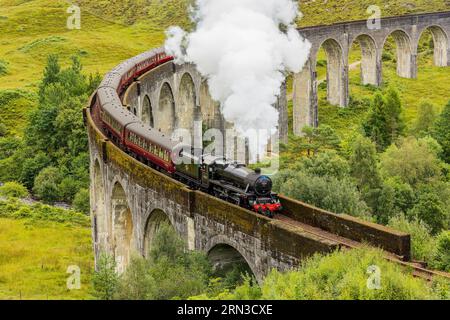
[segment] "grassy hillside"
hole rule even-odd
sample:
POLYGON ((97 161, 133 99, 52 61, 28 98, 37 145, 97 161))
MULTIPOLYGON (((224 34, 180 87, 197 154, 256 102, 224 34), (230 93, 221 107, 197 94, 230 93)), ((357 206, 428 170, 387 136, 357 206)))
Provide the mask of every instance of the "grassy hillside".
POLYGON ((16 200, 0 200, 0 299, 84 299, 89 298, 91 273, 93 269, 93 262, 91 236, 88 217, 63 210, 37 204, 31 206, 16 200), (81 272, 81 290, 68 290, 66 283, 69 276, 66 269, 73 264, 79 267, 81 272))
POLYGON ((300 0, 300 4, 304 17, 298 24, 302 26, 307 26, 321 24, 328 24, 353 20, 367 19, 370 15, 366 11, 369 6, 376 5, 380 7, 383 17, 414 13, 430 12, 450 10, 450 0, 358 0, 300 0))

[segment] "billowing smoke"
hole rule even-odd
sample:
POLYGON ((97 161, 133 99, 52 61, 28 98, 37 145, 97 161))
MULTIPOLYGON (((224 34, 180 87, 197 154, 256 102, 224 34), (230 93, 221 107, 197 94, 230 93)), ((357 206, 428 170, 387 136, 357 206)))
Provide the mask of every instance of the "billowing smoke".
POLYGON ((299 14, 297 1, 287 0, 196 0, 192 15, 196 25, 195 30, 189 34, 178 27, 171 27, 167 32, 166 51, 175 56, 177 63, 188 62, 195 63, 200 73, 207 79, 212 98, 220 102, 225 119, 233 123, 238 131, 243 134, 249 129, 259 129, 274 130, 278 124, 278 112, 274 107, 287 71, 300 72, 309 56, 310 44, 296 30, 295 20, 299 14))

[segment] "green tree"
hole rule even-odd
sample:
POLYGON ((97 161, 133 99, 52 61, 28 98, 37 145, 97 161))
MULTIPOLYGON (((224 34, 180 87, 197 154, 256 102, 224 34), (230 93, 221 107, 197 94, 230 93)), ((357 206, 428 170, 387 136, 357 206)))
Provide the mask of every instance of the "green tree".
POLYGON ((73 206, 76 211, 81 212, 87 214, 89 214, 90 208, 90 199, 89 190, 87 189, 80 189, 75 196, 73 202, 73 206))
POLYGON ((363 127, 366 137, 370 138, 376 145, 379 151, 384 149, 391 144, 391 137, 387 122, 388 122, 387 118, 388 116, 386 110, 386 103, 385 99, 381 93, 377 92, 374 97, 371 107, 370 111, 367 118, 363 124, 363 127))
POLYGON ((301 171, 290 171, 286 172, 282 171, 274 178, 274 191, 321 208, 327 210, 337 213, 344 213, 368 219, 370 218, 370 211, 365 202, 361 199, 361 195, 354 184, 351 179, 347 178, 340 180, 333 177, 323 177, 310 175, 301 171))
POLYGON ((326 125, 320 125, 319 127, 315 128, 308 126, 303 127, 302 132, 304 136, 300 138, 300 144, 299 142, 300 149, 307 152, 308 156, 315 155, 320 151, 333 149, 332 150, 338 149, 340 144, 340 140, 338 136, 334 130, 330 126, 326 125))
POLYGON ((47 64, 44 70, 42 84, 41 82, 40 90, 51 84, 56 83, 59 79, 60 70, 61 70, 59 63, 59 59, 57 55, 53 54, 52 54, 48 56, 47 60, 47 64))
POLYGON ((24 198, 28 196, 28 191, 25 186, 17 182, 6 182, 4 185, 0 186, 0 196, 10 197, 19 198, 24 198))
POLYGON ((405 215, 401 214, 391 218, 388 224, 391 227, 396 230, 402 231, 411 235, 411 252, 413 259, 429 263, 433 260, 436 244, 435 240, 431 234, 431 230, 426 223, 421 220, 414 218, 410 221, 405 215))
POLYGON ((443 149, 443 158, 445 162, 450 163, 450 101, 449 101, 435 123, 433 130, 433 136, 439 143, 443 149))
POLYGON ((93 292, 93 296, 100 300, 112 300, 117 291, 119 281, 119 277, 116 272, 116 263, 113 257, 109 256, 105 254, 102 254, 99 259, 97 263, 97 269, 94 273, 92 277, 93 292))
POLYGON ((332 150, 328 150, 330 151, 320 152, 316 156, 309 158, 304 158, 293 166, 296 169, 305 171, 309 174, 317 176, 324 177, 330 176, 339 179, 343 179, 349 176, 350 169, 349 165, 345 159, 338 155, 336 151, 332 150))
POLYGON ((36 178, 34 183, 33 190, 34 193, 38 198, 47 203, 53 203, 60 199, 60 194, 59 185, 62 181, 62 177, 58 168, 52 167, 47 167, 40 172, 36 178))
POLYGON ((153 292, 157 290, 158 283, 152 277, 149 271, 151 267, 150 262, 141 257, 133 256, 127 269, 118 283, 117 290, 115 294, 115 298, 121 300, 147 300, 152 299, 153 292))
POLYGON ((438 157, 434 148, 429 144, 429 140, 410 138, 406 138, 399 142, 399 146, 391 145, 381 157, 381 171, 385 178, 392 177, 397 177, 403 182, 414 186, 420 183, 427 183, 440 179, 442 171, 442 164, 438 157))
POLYGON ((404 122, 402 118, 402 105, 399 93, 394 87, 389 87, 385 95, 386 106, 385 104, 387 119, 387 124, 391 143, 397 140, 399 136, 403 134, 405 127, 404 122))
POLYGON ((435 253, 434 258, 433 266, 438 269, 446 272, 450 272, 450 230, 446 230, 441 232, 437 238, 437 244, 435 253))
POLYGON ((22 169, 20 175, 20 181, 25 184, 26 188, 32 189, 34 184, 35 179, 39 172, 50 164, 51 160, 43 151, 39 151, 33 156, 27 158, 26 155, 29 151, 30 153, 32 149, 26 148, 23 156, 23 164, 22 169))
POLYGON ((407 214, 411 217, 416 217, 421 220, 425 222, 431 229, 434 234, 435 234, 442 230, 446 225, 448 218, 445 205, 437 195, 433 193, 425 193, 419 195, 417 203, 415 205, 407 214))
POLYGON ((381 180, 378 169, 378 165, 376 147, 369 139, 359 136, 353 144, 349 163, 351 170, 351 174, 356 180, 358 187, 362 190, 375 188, 379 187, 381 180))
POLYGON ((390 86, 384 96, 379 92, 376 93, 372 102, 371 109, 367 118, 363 124, 363 128, 366 136, 376 143, 377 149, 378 151, 382 151, 394 142, 403 132, 405 126, 401 116, 402 108, 401 100, 397 90, 391 87, 390 86))
POLYGON ((434 105, 430 101, 425 101, 420 104, 418 111, 418 114, 415 122, 413 125, 412 131, 416 137, 422 137, 430 134, 433 126, 437 118, 434 105))

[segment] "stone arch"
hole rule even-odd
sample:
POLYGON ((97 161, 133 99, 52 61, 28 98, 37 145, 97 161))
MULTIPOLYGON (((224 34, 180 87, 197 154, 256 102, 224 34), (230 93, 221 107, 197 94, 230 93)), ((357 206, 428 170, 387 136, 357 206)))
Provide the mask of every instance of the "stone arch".
POLYGON ((232 270, 233 267, 239 267, 242 271, 254 276, 257 277, 257 275, 252 270, 250 265, 242 254, 234 247, 228 244, 221 243, 216 245, 208 251, 208 258, 212 264, 214 269, 219 276, 223 277, 227 273, 232 270))
POLYGON ((175 125, 175 101, 172 89, 169 83, 164 82, 160 90, 158 109, 157 115, 155 123, 155 128, 166 134, 170 134, 173 132, 175 125))
POLYGON ((208 84, 206 80, 201 83, 200 90, 200 104, 202 120, 205 125, 209 128, 214 128, 219 129, 216 123, 220 116, 220 105, 218 102, 214 101, 210 94, 208 84))
POLYGON ((365 85, 369 84, 377 86, 381 84, 380 70, 378 53, 377 46, 375 40, 369 35, 365 34, 361 34, 355 38, 352 45, 359 44, 361 51, 361 62, 360 66, 361 74, 361 84, 365 85))
POLYGON ((125 191, 120 182, 116 182, 113 187, 111 199, 112 226, 113 244, 113 252, 118 273, 123 273, 125 270, 130 260, 133 246, 133 222, 132 213, 128 203, 125 191))
POLYGON ((192 76, 186 71, 181 78, 177 98, 177 102, 175 110, 176 119, 176 123, 175 128, 181 128, 191 130, 193 129, 194 119, 195 119, 196 103, 197 98, 196 93, 195 85, 192 76))
POLYGON ((94 243, 98 246, 99 251, 102 252, 106 250, 106 246, 108 233, 108 223, 106 215, 105 196, 105 190, 102 172, 99 160, 95 159, 93 171, 93 175, 92 188, 93 192, 92 196, 93 202, 92 211, 94 243))
POLYGON ((396 45, 397 67, 397 73, 400 77, 407 78, 414 78, 415 76, 413 70, 415 63, 413 60, 413 55, 411 41, 410 36, 404 31, 399 29, 392 32, 384 39, 383 50, 389 37, 392 37, 396 45))
POLYGON ((224 264, 228 264, 228 268, 234 262, 245 263, 248 267, 249 271, 256 277, 257 281, 261 283, 265 275, 258 271, 256 265, 243 251, 239 249, 239 244, 233 240, 223 235, 219 235, 212 238, 208 243, 206 247, 207 256, 215 268, 220 268, 224 264))
POLYGON ((343 49, 339 42, 334 39, 330 38, 322 43, 320 47, 324 49, 327 57, 327 73, 326 77, 327 81, 327 98, 330 104, 338 106, 345 106, 348 104, 346 94, 345 65, 344 60, 343 49))
POLYGON ((154 125, 154 118, 152 106, 151 101, 148 95, 145 95, 143 100, 142 107, 141 115, 141 119, 144 123, 150 125, 153 129, 154 125))
POLYGON ((434 47, 434 56, 433 61, 435 66, 440 67, 444 67, 449 65, 448 53, 449 43, 448 35, 447 34, 442 27, 435 25, 424 28, 419 37, 417 45, 419 45, 420 40, 422 36, 426 31, 430 31, 432 35, 434 47))
POLYGON ((155 209, 150 214, 145 225, 143 243, 143 255, 147 258, 149 257, 149 253, 151 249, 153 244, 154 238, 161 226, 161 225, 165 223, 173 226, 168 216, 163 210, 159 209, 155 209))

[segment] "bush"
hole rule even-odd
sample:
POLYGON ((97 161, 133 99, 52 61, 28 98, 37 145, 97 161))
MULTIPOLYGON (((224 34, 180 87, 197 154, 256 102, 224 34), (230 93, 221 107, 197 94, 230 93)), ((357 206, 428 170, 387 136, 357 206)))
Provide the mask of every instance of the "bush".
POLYGON ((58 169, 54 167, 47 167, 40 172, 36 178, 34 184, 33 191, 36 196, 43 201, 47 203, 53 203, 60 198, 59 184, 61 183, 62 177, 58 169))
POLYGON ((436 299, 445 294, 440 291, 439 295, 423 280, 415 278, 399 265, 387 261, 381 251, 372 249, 356 249, 348 251, 337 251, 326 256, 318 255, 308 259, 302 263, 298 271, 283 273, 273 270, 266 278, 260 290, 250 283, 246 283, 232 292, 225 293, 215 298, 227 299, 252 299, 275 300, 279 299, 310 300, 400 300, 423 299, 436 299), (370 281, 375 278, 378 269, 380 273, 380 282, 370 281), (367 284, 379 284, 379 286, 371 287, 367 284))
POLYGON ((74 179, 71 177, 64 177, 59 185, 59 194, 61 199, 67 202, 71 203, 73 202, 75 197, 79 190, 80 189, 79 182, 74 179))
POLYGON ((4 123, 0 123, 0 137, 3 137, 7 135, 8 134, 8 130, 5 124, 4 123))
POLYGON ((76 225, 84 227, 89 227, 91 223, 90 218, 83 214, 75 212, 71 210, 66 210, 38 203, 30 205, 24 203, 17 199, 13 198, 6 200, 0 200, 0 217, 15 219, 27 219, 31 222, 48 221, 72 225, 76 225))
POLYGON ((28 191, 25 186, 17 182, 8 182, 1 186, 0 187, 0 196, 9 197, 22 198, 26 198, 28 195, 28 191))
POLYGON ((114 258, 108 255, 102 254, 99 259, 97 265, 97 269, 94 273, 92 277, 93 293, 92 293, 94 297, 100 300, 112 300, 117 289, 118 285, 119 278, 116 272, 116 264, 114 258))
POLYGON ((412 257, 417 260, 424 261, 428 263, 432 261, 434 254, 436 243, 430 232, 430 228, 422 221, 416 218, 411 221, 409 221, 404 215, 401 215, 391 218, 388 225, 393 228, 397 230, 402 231, 411 235, 411 249, 412 257))
POLYGON ((442 162, 438 159, 434 145, 431 145, 429 139, 423 139, 407 138, 401 141, 399 146, 391 145, 381 157, 381 171, 386 178, 391 177, 397 177, 403 182, 414 186, 420 183, 427 183, 441 179, 442 162))
POLYGON ((430 227, 432 232, 435 234, 442 230, 446 225, 448 219, 445 205, 436 194, 432 193, 425 193, 419 195, 418 200, 414 207, 407 213, 410 217, 416 217, 420 219, 426 223, 430 227))
POLYGON ((437 244, 433 262, 432 265, 436 268, 446 272, 450 272, 450 231, 447 230, 442 232, 437 238, 437 244))
POLYGON ((81 189, 75 196, 74 200, 73 201, 73 206, 76 211, 81 212, 87 214, 89 214, 90 210, 90 197, 89 190, 85 189, 81 189))
POLYGON ((363 200, 361 200, 361 195, 352 180, 348 178, 341 180, 331 177, 323 177, 310 175, 300 171, 294 171, 289 170, 281 171, 274 179, 274 191, 305 202, 323 209, 338 213, 344 213, 364 218, 370 218, 369 209, 363 200))

